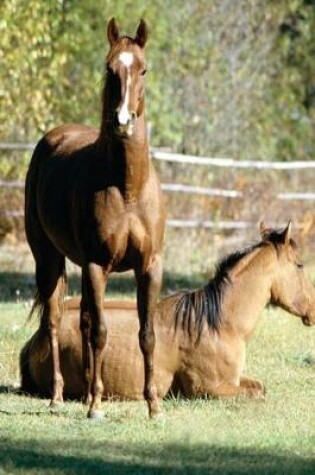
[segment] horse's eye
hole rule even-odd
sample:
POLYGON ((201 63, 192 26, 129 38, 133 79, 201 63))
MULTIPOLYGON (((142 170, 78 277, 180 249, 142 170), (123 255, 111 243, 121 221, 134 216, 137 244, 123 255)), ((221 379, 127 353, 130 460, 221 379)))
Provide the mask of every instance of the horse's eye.
POLYGON ((299 269, 303 269, 303 267, 304 267, 302 263, 298 262, 296 262, 296 267, 299 269))
POLYGON ((145 69, 141 71, 140 75, 143 76, 145 75, 147 70, 145 69))

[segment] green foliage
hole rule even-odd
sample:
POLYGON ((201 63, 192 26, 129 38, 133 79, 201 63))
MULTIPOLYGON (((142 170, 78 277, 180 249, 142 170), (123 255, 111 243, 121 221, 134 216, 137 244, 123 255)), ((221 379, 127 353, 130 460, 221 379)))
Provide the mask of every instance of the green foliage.
POLYGON ((123 32, 133 36, 139 19, 144 16, 150 27, 151 35, 147 50, 149 63, 147 85, 148 118, 152 129, 152 144, 190 153, 205 155, 232 156, 236 158, 291 159, 311 159, 313 147, 315 66, 312 56, 314 46, 315 12, 312 0, 264 0, 260 2, 191 0, 156 1, 142 0, 130 1, 104 0, 95 4, 84 0, 4 0, 0 8, 1 59, 3 64, 2 84, 0 92, 1 106, 0 110, 1 140, 35 141, 42 132, 61 122, 81 122, 98 125, 100 114, 100 95, 106 49, 106 22, 114 15, 121 24, 123 32))

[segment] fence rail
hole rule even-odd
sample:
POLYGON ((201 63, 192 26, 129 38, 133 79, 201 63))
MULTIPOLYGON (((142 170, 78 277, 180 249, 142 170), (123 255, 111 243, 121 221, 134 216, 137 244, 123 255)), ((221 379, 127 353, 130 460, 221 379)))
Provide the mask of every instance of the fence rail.
MULTIPOLYGON (((244 198, 244 193, 240 191, 236 190, 231 190, 211 188, 207 188, 176 183, 162 183, 161 186, 162 190, 168 192, 178 192, 186 194, 196 194, 200 195, 217 197, 238 198, 244 198)), ((280 200, 298 200, 302 201, 315 200, 315 192, 284 192, 276 194, 276 198, 280 200)), ((24 181, 20 180, 0 180, 0 188, 9 188, 24 189, 24 181)))
POLYGON ((13 143, 4 142, 0 143, 0 150, 17 151, 33 151, 36 145, 35 143, 13 143))
MULTIPOLYGON (((152 158, 158 160, 190 164, 222 167, 243 168, 248 168, 264 170, 287 170, 310 169, 315 169, 315 161, 287 161, 289 162, 277 161, 249 160, 236 160, 232 158, 202 157, 191 155, 186 155, 164 151, 159 149, 151 148, 150 151, 152 158)), ((36 145, 33 143, 16 143, 2 142, 0 145, 0 150, 17 151, 33 151, 36 145)))
MULTIPOLYGON (((177 163, 245 169, 291 171, 296 170, 315 170, 315 161, 294 161, 288 162, 249 160, 236 160, 229 158, 200 157, 196 156, 178 154, 155 149, 151 149, 152 159, 177 163)), ((166 222, 168 227, 177 228, 191 228, 218 229, 227 230, 252 228, 257 226, 257 222, 243 221, 207 221, 195 219, 170 219, 166 222)), ((162 188, 165 192, 172 193, 179 193, 194 194, 212 197, 219 197, 235 199, 241 199, 247 197, 242 191, 225 189, 208 188, 177 183, 162 183, 162 188)), ((304 191, 302 192, 280 192, 275 194, 275 198, 282 200, 315 201, 315 191, 304 191)), ((0 143, 0 150, 15 151, 32 151, 36 145, 31 143, 0 143)), ((24 181, 20 180, 6 180, 0 179, 0 188, 8 188, 24 189, 24 181)), ((24 214, 22 210, 4 210, 1 212, 10 217, 22 217, 24 214)), ((303 224, 297 224, 296 228, 302 228, 303 224)))
POLYGON ((247 168, 263 170, 287 170, 310 169, 315 169, 315 161, 292 161, 288 162, 272 161, 250 160, 237 160, 230 158, 198 157, 198 156, 177 154, 175 153, 167 152, 155 149, 151 149, 151 157, 160 160, 181 163, 200 165, 214 166, 218 167, 239 168, 243 169, 247 168))
MULTIPOLYGON (((228 230, 244 230, 257 228, 258 224, 256 221, 207 221, 195 219, 189 219, 185 220, 177 219, 169 219, 165 221, 168 228, 174 228, 181 229, 185 228, 190 229, 205 229, 228 230)), ((24 211, 20 210, 14 210, 12 211, 4 211, 5 216, 13 218, 24 218, 24 211)), ((277 222, 275 223, 267 223, 272 227, 283 226, 283 227, 287 225, 287 222, 277 222)), ((304 223, 295 223, 295 229, 304 229, 304 223)))

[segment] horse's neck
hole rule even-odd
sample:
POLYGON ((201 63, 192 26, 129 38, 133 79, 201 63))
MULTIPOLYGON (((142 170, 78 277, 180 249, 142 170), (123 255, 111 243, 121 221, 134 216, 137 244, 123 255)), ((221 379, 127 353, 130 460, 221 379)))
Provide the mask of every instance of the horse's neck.
POLYGON ((101 131, 99 156, 101 157, 100 164, 105 172, 107 185, 116 186, 121 189, 126 198, 137 198, 141 190, 148 179, 150 170, 149 146, 146 131, 146 126, 144 118, 144 113, 138 119, 135 128, 134 134, 128 138, 121 138, 117 136, 110 130, 106 130, 102 127, 101 131))
POLYGON ((242 337, 249 338, 254 329, 260 315, 265 306, 269 303, 271 294, 271 288, 275 258, 274 254, 271 249, 262 248, 258 248, 241 260, 230 273, 231 285, 228 284, 222 301, 222 323, 227 328, 232 328, 242 337))

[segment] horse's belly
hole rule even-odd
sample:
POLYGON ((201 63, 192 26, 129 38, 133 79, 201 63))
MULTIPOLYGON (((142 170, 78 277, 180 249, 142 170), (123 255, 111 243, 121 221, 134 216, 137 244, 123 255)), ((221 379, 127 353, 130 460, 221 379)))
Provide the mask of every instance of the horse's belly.
POLYGON ((41 220, 46 235, 55 247, 60 253, 68 258, 77 265, 81 265, 82 259, 79 250, 77 246, 70 225, 69 220, 61 214, 57 215, 51 214, 49 216, 44 214, 41 220))

